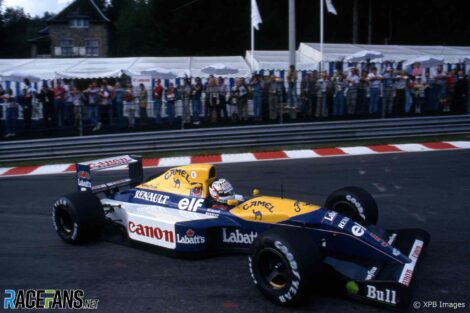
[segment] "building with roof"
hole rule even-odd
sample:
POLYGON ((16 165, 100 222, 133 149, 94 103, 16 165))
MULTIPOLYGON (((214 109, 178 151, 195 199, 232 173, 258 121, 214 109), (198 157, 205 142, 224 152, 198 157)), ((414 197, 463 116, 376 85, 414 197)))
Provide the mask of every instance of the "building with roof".
POLYGON ((92 0, 75 0, 58 14, 47 21, 47 26, 39 31, 37 38, 29 40, 32 46, 31 51, 33 58, 40 57, 66 58, 73 57, 108 57, 109 20, 92 0))

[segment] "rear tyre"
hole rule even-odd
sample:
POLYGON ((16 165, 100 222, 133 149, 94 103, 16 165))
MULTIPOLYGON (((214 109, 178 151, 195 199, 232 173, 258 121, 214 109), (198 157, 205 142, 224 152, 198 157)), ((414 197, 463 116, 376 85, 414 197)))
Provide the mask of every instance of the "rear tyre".
POLYGON ((95 240, 101 235, 105 222, 104 210, 100 201, 95 195, 90 192, 75 192, 60 197, 54 204, 52 214, 53 224, 59 237, 69 244, 79 244, 95 240))
POLYGON ((304 300, 315 278, 319 278, 322 267, 322 259, 319 250, 314 241, 307 237, 304 231, 294 228, 292 229, 273 229, 261 234, 251 247, 249 253, 249 270, 254 283, 265 297, 276 304, 283 305, 294 305, 298 304, 304 300))
POLYGON ((348 217, 357 222, 364 225, 373 225, 377 224, 378 218, 378 207, 376 201, 368 191, 358 187, 352 186, 350 187, 345 187, 337 190, 330 194, 325 202, 324 207, 337 212, 348 217))

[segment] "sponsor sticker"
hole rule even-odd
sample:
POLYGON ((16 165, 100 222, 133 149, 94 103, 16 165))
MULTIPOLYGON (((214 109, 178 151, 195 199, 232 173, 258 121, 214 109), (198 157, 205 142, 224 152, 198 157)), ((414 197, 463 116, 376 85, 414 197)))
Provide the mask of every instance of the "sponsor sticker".
POLYGON ((291 281, 291 284, 288 290, 283 294, 279 296, 279 300, 284 303, 288 300, 292 299, 292 297, 296 295, 299 289, 300 282, 301 278, 298 269, 298 265, 293 255, 285 245, 280 241, 275 241, 274 246, 282 252, 285 256, 289 262, 290 270, 294 277, 291 281))
POLYGON ((370 299, 378 301, 389 304, 397 304, 396 301, 396 291, 391 289, 386 288, 382 290, 381 290, 376 287, 372 285, 366 285, 367 289, 367 293, 366 297, 370 299))
POLYGON ((321 222, 329 224, 332 225, 335 219, 338 214, 337 212, 331 211, 327 211, 323 218, 323 221, 321 222))
POLYGON ((367 275, 365 279, 365 280, 369 280, 373 279, 376 275, 378 268, 374 266, 375 267, 373 267, 367 271, 367 275))
POLYGON ((366 220, 366 218, 364 213, 364 209, 362 205, 356 198, 351 195, 347 194, 349 195, 346 195, 346 199, 352 203, 356 208, 359 214, 363 220, 366 220))
POLYGON ((111 167, 128 164, 134 161, 136 161, 128 156, 123 156, 117 158, 105 159, 94 161, 94 163, 89 163, 89 166, 91 170, 97 169, 101 169, 111 167))
POLYGON ((190 196, 200 197, 202 194, 202 184, 200 183, 192 183, 191 186, 190 196))
POLYGON ((77 175, 79 179, 88 180, 90 179, 90 175, 89 172, 85 171, 79 171, 77 174, 77 175))
POLYGON ((183 179, 188 183, 190 183, 190 175, 186 170, 178 168, 174 168, 169 170, 164 174, 164 179, 167 180, 171 178, 172 177, 178 177, 183 179))
POLYGON ((210 216, 217 217, 220 215, 220 211, 219 209, 215 209, 209 208, 207 209, 205 214, 210 216))
POLYGON ((204 203, 204 199, 192 198, 182 198, 178 203, 178 208, 181 210, 185 210, 195 212, 200 208, 202 207, 204 203))
POLYGON ((423 241, 419 240, 415 240, 411 250, 410 251, 409 256, 408 256, 411 261, 410 263, 405 264, 399 279, 399 283, 401 283, 406 286, 410 286, 409 285, 411 281, 416 264, 423 247, 424 243, 423 241))
POLYGON ((266 209, 271 213, 273 213, 274 206, 270 202, 262 201, 252 201, 244 204, 242 207, 243 210, 248 210, 253 207, 262 207, 266 209))
POLYGON ((344 229, 344 228, 346 225, 350 220, 348 217, 343 217, 338 224, 338 226, 340 229, 344 229))
POLYGON ((169 196, 153 192, 140 190, 136 190, 134 197, 135 199, 139 199, 151 202, 158 204, 162 204, 165 205, 170 197, 169 196))
POLYGON ((245 233, 241 232, 237 229, 234 230, 236 231, 229 231, 228 232, 226 228, 222 228, 222 236, 223 234, 222 241, 225 243, 246 244, 252 244, 255 239, 256 239, 258 235, 256 232, 252 231, 249 233, 245 233))
POLYGON ((170 224, 152 220, 145 219, 138 216, 132 215, 130 214, 128 223, 127 225, 129 237, 132 239, 167 248, 173 249, 176 247, 175 236, 175 229, 174 224, 170 224))
POLYGON ((199 244, 204 244, 206 241, 204 236, 197 235, 194 230, 190 229, 188 229, 185 235, 181 236, 179 235, 181 234, 177 234, 177 243, 182 244, 194 245, 199 244))
POLYGON ((365 232, 365 228, 361 225, 355 222, 351 229, 352 234, 357 237, 361 237, 363 236, 365 232))

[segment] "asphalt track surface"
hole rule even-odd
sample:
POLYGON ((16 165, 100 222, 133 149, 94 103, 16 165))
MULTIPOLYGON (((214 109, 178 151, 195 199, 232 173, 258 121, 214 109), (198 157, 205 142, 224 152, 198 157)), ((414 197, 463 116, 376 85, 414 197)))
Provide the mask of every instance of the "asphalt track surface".
MULTIPOLYGON (((127 247, 104 241, 77 247, 62 242, 53 230, 50 213, 53 201, 60 195, 75 190, 74 177, 70 174, 0 179, 0 292, 5 289, 54 288, 77 288, 85 290, 85 298, 99 298, 99 312, 338 312, 387 312, 387 310, 346 299, 325 295, 313 295, 306 305, 293 309, 276 306, 264 299, 252 283, 249 276, 246 255, 232 255, 200 260, 187 260, 168 257, 139 248, 127 247)), ((238 192, 249 194, 253 187, 259 187, 264 194, 279 195, 282 182, 285 196, 320 204, 332 190, 348 185, 357 185, 370 191, 376 198, 380 208, 379 225, 386 228, 425 228, 433 238, 415 275, 413 301, 435 301, 466 302, 466 312, 470 306, 470 216, 470 150, 340 157, 218 165, 219 175, 230 179, 238 192)), ((123 172, 116 171, 103 174, 106 179, 122 177, 123 172)), ((422 310, 418 312, 456 311, 460 310, 422 310)), ((163 169, 147 169, 146 174, 155 173, 163 169)))

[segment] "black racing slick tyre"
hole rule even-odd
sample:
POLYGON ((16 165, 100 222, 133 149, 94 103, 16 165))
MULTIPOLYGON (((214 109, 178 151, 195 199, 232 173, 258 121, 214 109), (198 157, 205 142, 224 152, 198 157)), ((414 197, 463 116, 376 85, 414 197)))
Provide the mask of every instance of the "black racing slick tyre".
POLYGON ((376 201, 369 192, 359 187, 352 186, 350 187, 345 187, 337 190, 330 194, 325 202, 324 207, 330 210, 332 210, 344 215, 361 224, 366 225, 375 225, 378 221, 378 207, 376 201))
POLYGON ((53 223, 56 231, 61 239, 70 244, 79 244, 89 242, 95 240, 101 235, 105 222, 104 210, 100 201, 95 195, 90 192, 74 192, 60 197, 55 201, 52 213, 53 223))
POLYGON ((314 241, 307 237, 303 230, 294 228, 284 229, 275 228, 267 231, 260 235, 252 245, 250 249, 248 258, 250 274, 254 283, 264 296, 274 303, 287 306, 299 304, 304 300, 315 278, 320 276, 322 265, 322 259, 319 250, 314 241))

